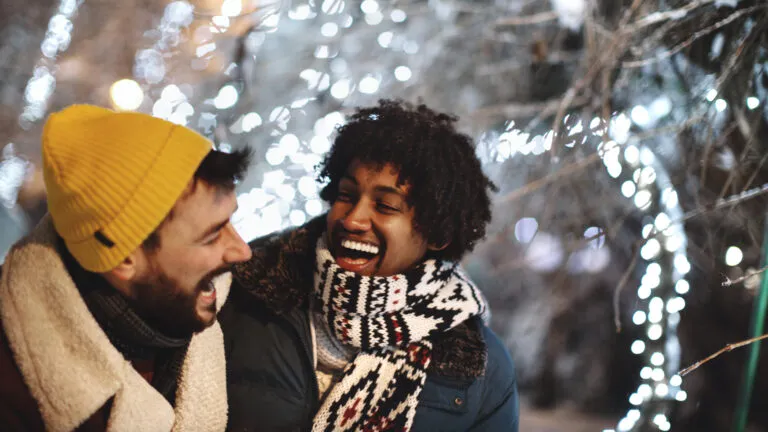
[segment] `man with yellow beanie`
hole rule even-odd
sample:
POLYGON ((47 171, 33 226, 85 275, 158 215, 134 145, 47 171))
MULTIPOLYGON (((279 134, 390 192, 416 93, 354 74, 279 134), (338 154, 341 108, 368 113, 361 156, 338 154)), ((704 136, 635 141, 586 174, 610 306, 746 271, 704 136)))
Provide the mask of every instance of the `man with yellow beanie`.
POLYGON ((231 265, 248 260, 252 254, 229 221, 237 206, 234 185, 248 167, 249 151, 228 154, 213 150, 210 142, 189 129, 144 114, 116 112, 94 106, 75 105, 49 117, 42 136, 43 167, 50 212, 29 236, 12 247, 3 266, 0 281, 0 428, 4 431, 221 431, 227 426, 227 406, 224 345, 216 314, 228 294, 231 265))

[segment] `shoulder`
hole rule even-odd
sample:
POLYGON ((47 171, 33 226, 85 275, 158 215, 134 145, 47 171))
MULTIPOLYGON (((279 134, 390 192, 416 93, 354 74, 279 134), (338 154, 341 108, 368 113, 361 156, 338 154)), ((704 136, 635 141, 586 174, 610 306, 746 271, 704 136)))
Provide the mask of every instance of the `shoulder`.
POLYGON ((510 355, 506 347, 497 335, 487 326, 483 325, 482 330, 483 337, 486 343, 487 351, 486 381, 501 388, 510 389, 516 385, 516 376, 514 364, 510 355))
POLYGON ((448 378, 463 379, 474 379, 484 375, 487 363, 487 348, 483 337, 482 322, 478 317, 466 321, 433 339, 432 359, 428 371, 434 374, 448 378))
POLYGON ((325 226, 323 217, 317 217, 303 226, 257 239, 249 243, 253 253, 252 257, 249 261, 235 265, 233 269, 233 280, 232 289, 233 293, 241 292, 278 314, 283 313, 304 303, 312 285, 314 268, 314 257, 316 243, 325 226))

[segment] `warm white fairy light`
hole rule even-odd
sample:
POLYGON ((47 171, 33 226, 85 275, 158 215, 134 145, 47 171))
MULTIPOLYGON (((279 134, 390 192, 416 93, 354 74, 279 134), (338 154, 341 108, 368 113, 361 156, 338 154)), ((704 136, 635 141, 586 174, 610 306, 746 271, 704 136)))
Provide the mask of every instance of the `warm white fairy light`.
POLYGON ((645 344, 644 342, 640 340, 635 340, 631 346, 631 351, 635 354, 642 354, 645 350, 645 344))
MULTIPOLYGON (((671 408, 670 404, 685 399, 685 393, 680 388, 682 380, 676 373, 680 366, 680 347, 676 334, 679 312, 686 306, 681 294, 687 294, 691 286, 683 277, 691 270, 686 254, 686 234, 680 221, 683 215, 677 196, 663 167, 656 162, 656 157, 649 148, 626 143, 618 161, 625 169, 626 174, 618 177, 622 195, 630 199, 638 209, 646 211, 654 223, 645 225, 640 232, 645 241, 640 250, 640 257, 645 263, 645 270, 637 291, 638 300, 646 307, 638 310, 632 315, 633 324, 644 327, 644 337, 633 342, 630 348, 632 353, 643 356, 645 363, 640 372, 641 382, 636 392, 630 396, 629 401, 633 407, 618 423, 617 430, 624 431, 642 430, 649 421, 662 431, 670 430, 671 425, 666 415, 671 408)), ((668 111, 663 101, 651 103, 650 108, 639 105, 631 109, 629 117, 619 114, 610 122, 612 138, 618 142, 628 142, 628 126, 618 129, 618 136, 614 136, 613 126, 629 119, 642 129, 657 123, 657 117, 668 111)))
MULTIPOLYGON (((678 295, 687 293, 690 287, 683 277, 691 268, 685 255, 686 237, 679 220, 681 215, 676 193, 671 187, 663 168, 657 165, 653 153, 645 147, 628 144, 633 119, 637 126, 646 127, 656 122, 655 115, 667 109, 663 101, 656 101, 646 106, 635 107, 627 114, 621 113, 610 119, 610 137, 617 151, 603 151, 605 170, 621 184, 621 193, 652 218, 642 231, 645 242, 641 251, 645 273, 637 290, 641 308, 633 316, 633 322, 644 329, 644 335, 632 344, 632 352, 643 357, 645 365, 641 371, 642 382, 630 401, 637 409, 629 410, 616 429, 630 431, 645 417, 652 418, 665 413, 662 402, 685 399, 685 393, 680 389, 681 381, 665 378, 673 375, 679 363, 679 345, 674 336, 676 323, 684 303, 678 295)), ((234 220, 247 240, 290 225, 297 225, 323 212, 310 161, 327 152, 334 127, 344 121, 341 112, 334 112, 317 122, 311 131, 292 131, 291 138, 277 139, 265 155, 273 170, 265 174, 260 186, 239 195, 240 209, 234 220), (288 163, 303 166, 307 170, 298 173, 281 168, 288 163)), ((316 62, 328 64, 328 68, 314 66, 301 72, 302 88, 322 92, 328 90, 333 98, 342 101, 356 93, 377 94, 394 78, 396 85, 417 81, 417 70, 402 62, 389 71, 372 70, 360 75, 351 75, 343 54, 330 58, 339 49, 333 45, 341 32, 352 24, 352 14, 345 14, 350 2, 323 0, 316 9, 299 4, 286 14, 289 19, 298 20, 324 19, 314 32, 321 46, 325 46, 316 62)), ((517 154, 540 155, 552 147, 553 136, 532 138, 521 131, 509 130, 499 142, 500 162, 517 154)), ((247 133, 270 122, 287 126, 294 103, 269 111, 244 113, 228 130, 234 133, 247 133)), ((167 86, 169 93, 154 104, 153 112, 185 121, 190 117, 188 98, 180 89, 167 86)), ((360 4, 366 25, 377 26, 387 17, 397 24, 406 21, 407 15, 399 9, 386 9, 386 3, 366 0, 360 4)), ((210 102, 217 110, 231 109, 238 102, 239 92, 232 93, 223 87, 210 102)), ((383 26, 373 29, 377 39, 370 44, 379 50, 395 45, 395 37, 383 26)), ((146 74, 148 81, 164 74, 164 65, 153 55, 145 53, 143 67, 148 71, 154 63, 163 65, 146 74)), ((399 49, 408 54, 418 54, 420 41, 405 40, 399 49)), ((225 19, 237 8, 237 3, 228 3, 222 14, 225 19)), ((180 14, 170 23, 182 23, 184 15, 180 14)), ((600 126, 600 119, 592 119, 590 125, 600 126)))
POLYGON ((722 112, 726 110, 728 106, 727 102, 723 99, 717 99, 715 102, 715 108, 718 112, 722 112))
MULTIPOLYGON (((665 417, 670 404, 685 399, 685 394, 680 388, 683 380, 675 374, 680 366, 680 348, 675 329, 679 321, 679 312, 685 308, 685 302, 679 295, 686 294, 690 287, 684 276, 692 269, 686 255, 687 238, 681 222, 683 214, 677 195, 664 168, 649 148, 628 143, 632 122, 641 127, 649 126, 658 122, 657 116, 668 112, 669 105, 662 101, 652 106, 650 110, 643 106, 635 106, 628 115, 620 113, 610 120, 610 148, 602 145, 598 149, 607 173, 618 181, 620 192, 638 208, 651 217, 652 223, 644 224, 640 234, 645 241, 640 250, 640 257, 645 265, 645 272, 636 291, 642 308, 634 312, 631 322, 644 328, 644 337, 633 342, 630 348, 633 354, 643 356, 646 365, 640 371, 641 383, 637 391, 630 396, 630 403, 640 409, 631 409, 617 426, 617 430, 630 431, 648 422, 644 417, 663 415, 657 425, 660 430, 668 430, 671 426, 665 417)), ((546 141, 543 137, 532 137, 514 128, 514 123, 510 122, 507 128, 499 137, 492 160, 500 162, 517 155, 540 154, 545 147, 537 145, 546 141)), ((522 236, 521 221, 515 227, 515 234, 522 243, 529 238, 522 236)), ((592 119, 591 126, 600 125, 592 119)))
POLYGON ((724 260, 726 265, 733 267, 738 266, 742 262, 743 258, 743 253, 741 249, 736 246, 730 246, 726 251, 724 260))
POLYGON ((58 55, 66 50, 70 44, 73 27, 73 20, 83 0, 61 0, 55 13, 49 21, 47 30, 40 47, 42 55, 36 63, 32 75, 25 88, 24 95, 25 104, 19 119, 21 126, 26 129, 33 123, 43 118, 47 110, 49 100, 53 93, 56 85, 55 75, 56 71, 55 61, 58 55))
POLYGON ((112 84, 110 88, 110 97, 115 108, 124 111, 133 111, 139 108, 144 98, 143 90, 137 82, 131 79, 121 79, 112 84))

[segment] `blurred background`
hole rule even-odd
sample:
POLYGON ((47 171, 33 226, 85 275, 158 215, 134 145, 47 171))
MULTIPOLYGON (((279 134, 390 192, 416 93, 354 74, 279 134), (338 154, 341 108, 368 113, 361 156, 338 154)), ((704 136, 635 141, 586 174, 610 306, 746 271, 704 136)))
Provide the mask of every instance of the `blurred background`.
POLYGON ((516 363, 522 402, 521 431, 768 431, 768 356, 748 356, 755 345, 726 353, 683 377, 677 372, 729 344, 762 333, 761 291, 768 249, 765 193, 768 189, 768 4, 761 0, 345 0, 0 0, 0 257, 45 214, 45 192, 39 168, 41 127, 47 114, 74 103, 91 103, 152 114, 199 130, 224 150, 251 145, 257 160, 239 189, 236 226, 246 239, 299 224, 324 211, 313 169, 330 145, 334 130, 354 107, 373 104, 379 98, 400 98, 461 116, 461 128, 476 139, 485 170, 499 186, 490 234, 463 263, 491 301, 494 328, 506 343, 516 363))

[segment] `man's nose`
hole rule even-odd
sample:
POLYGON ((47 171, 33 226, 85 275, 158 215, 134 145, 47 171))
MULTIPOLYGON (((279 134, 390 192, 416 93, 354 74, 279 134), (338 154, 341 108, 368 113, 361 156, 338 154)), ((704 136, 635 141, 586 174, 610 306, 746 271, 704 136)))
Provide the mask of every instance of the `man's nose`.
POLYGON ((231 243, 227 248, 224 255, 224 261, 228 264, 232 264, 250 260, 252 256, 252 252, 250 247, 236 231, 231 223, 226 227, 231 237, 231 243))

